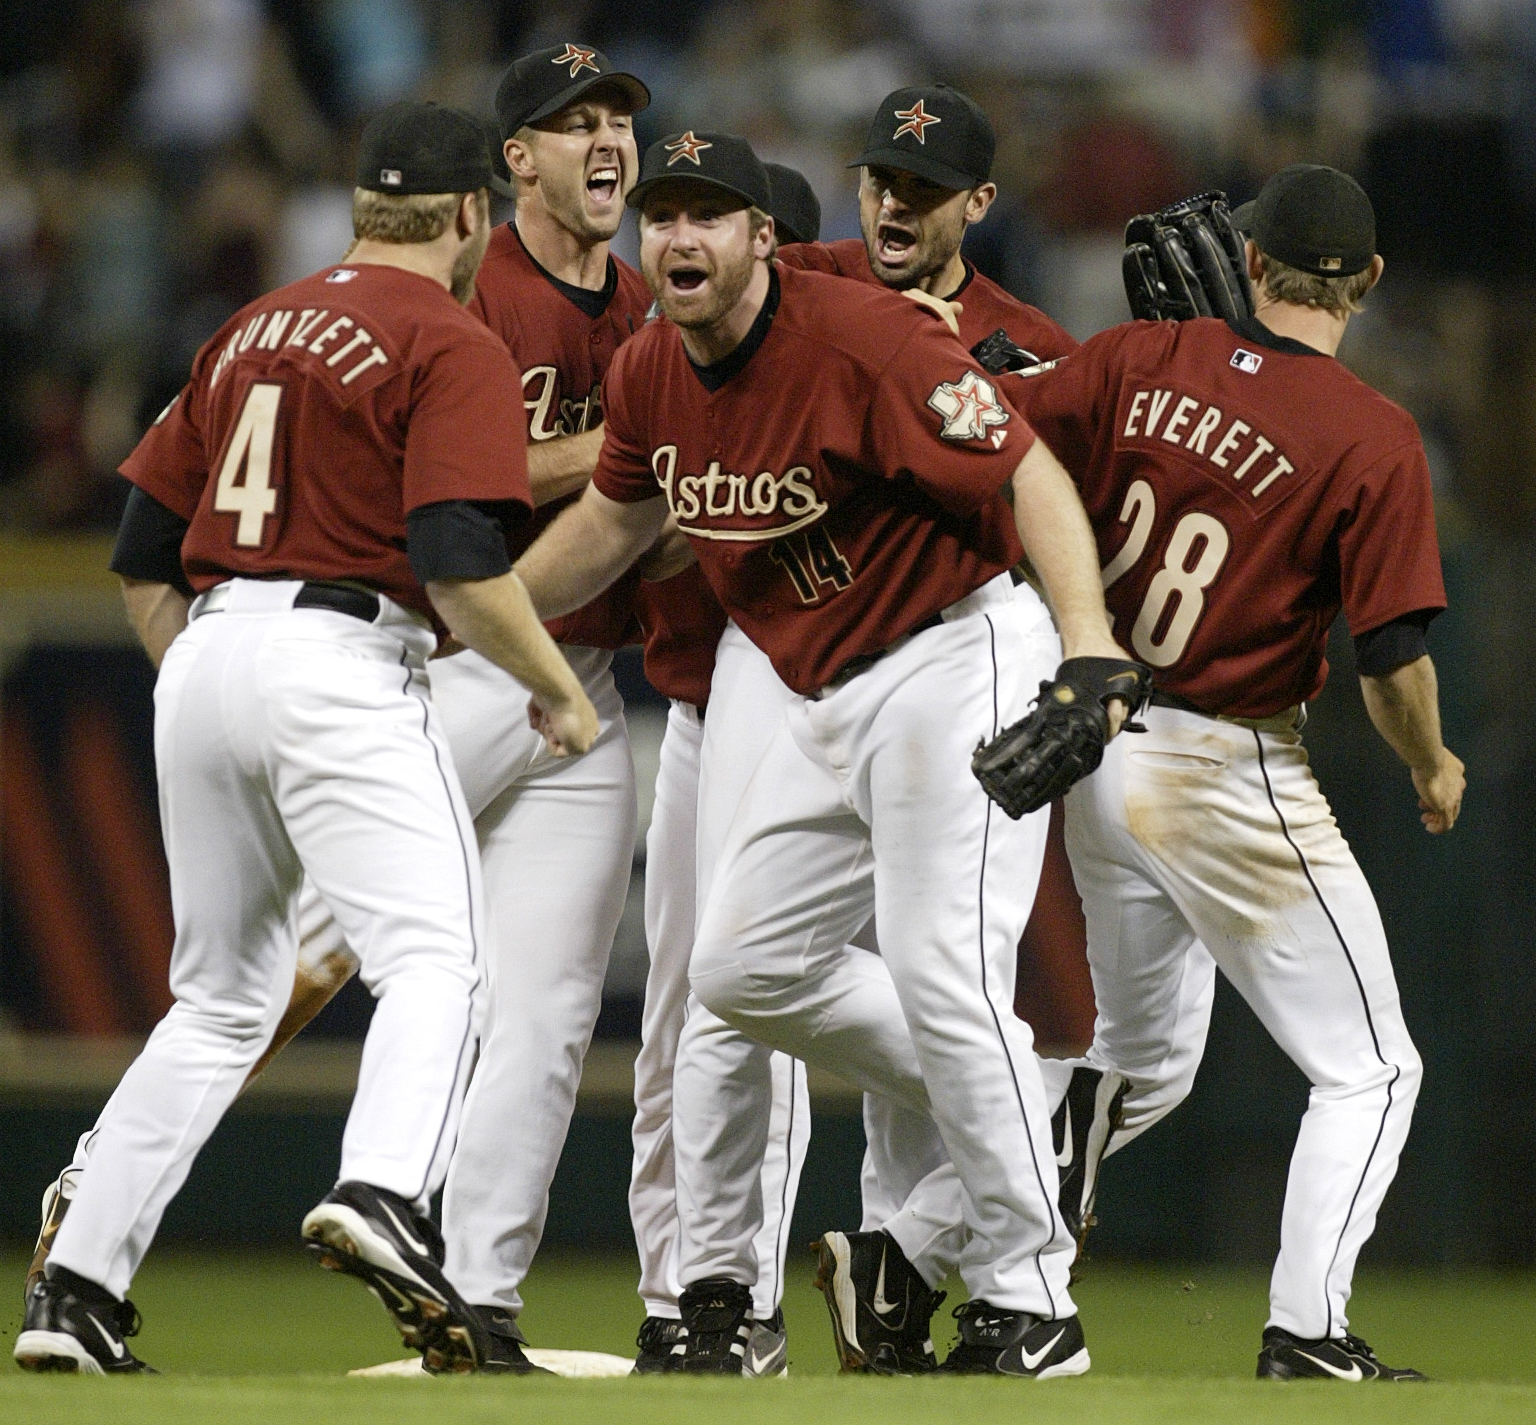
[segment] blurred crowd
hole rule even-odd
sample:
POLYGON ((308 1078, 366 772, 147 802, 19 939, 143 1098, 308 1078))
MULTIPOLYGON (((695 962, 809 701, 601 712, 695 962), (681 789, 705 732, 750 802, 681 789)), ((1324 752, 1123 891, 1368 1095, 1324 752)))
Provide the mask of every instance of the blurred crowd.
POLYGON ((1198 189, 1221 186, 1238 202, 1287 161, 1327 161, 1360 175, 1377 204, 1389 277, 1350 339, 1344 357, 1421 420, 1442 491, 1469 520, 1512 531, 1536 521, 1536 223, 1536 0, 671 0, 552 0, 56 0, 8 9, 0 84, 0 526, 38 530, 112 526, 124 491, 112 472, 148 421, 181 386, 195 350, 230 313, 262 291, 334 261, 350 238, 350 176, 360 124, 383 103, 413 94, 488 113, 500 69, 520 51, 574 37, 596 45, 649 82, 658 100, 639 125, 642 142, 680 126, 743 132, 765 156, 800 168, 820 193, 826 238, 857 233, 854 181, 845 170, 879 98, 899 84, 933 78, 959 83, 988 109, 999 131, 998 202, 965 249, 982 269, 1083 336, 1126 316, 1117 263, 1124 220, 1198 189))

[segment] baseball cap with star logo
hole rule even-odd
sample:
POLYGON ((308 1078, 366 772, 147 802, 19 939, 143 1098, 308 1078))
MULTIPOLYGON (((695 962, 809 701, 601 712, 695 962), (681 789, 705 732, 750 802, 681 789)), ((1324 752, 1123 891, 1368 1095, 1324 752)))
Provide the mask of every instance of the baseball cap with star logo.
POLYGON ((627 197, 628 206, 640 208, 647 193, 662 182, 681 179, 714 186, 765 212, 772 212, 772 189, 767 171, 745 139, 728 133, 688 131, 661 139, 649 147, 643 157, 639 181, 627 197))
POLYGON ((646 85, 636 76, 615 69, 608 58, 594 48, 569 42, 524 55, 507 70, 497 89, 495 107, 503 139, 511 138, 518 130, 556 114, 600 86, 614 91, 627 101, 631 114, 647 108, 652 98, 646 85))
POLYGON ((989 118, 971 98, 945 84, 902 88, 883 99, 868 132, 865 149, 848 167, 883 167, 908 171, 949 189, 969 189, 989 180, 996 147, 996 135, 989 118))

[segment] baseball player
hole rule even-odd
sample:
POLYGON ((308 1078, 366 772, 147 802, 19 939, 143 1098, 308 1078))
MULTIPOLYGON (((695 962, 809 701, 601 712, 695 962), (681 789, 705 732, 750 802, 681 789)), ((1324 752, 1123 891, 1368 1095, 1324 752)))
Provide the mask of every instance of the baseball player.
POLYGON ((1441 742, 1435 674, 1423 631, 1445 603, 1427 461, 1413 420, 1333 359, 1350 317, 1382 272, 1370 202, 1353 180, 1331 168, 1301 164, 1278 173, 1232 222, 1249 236, 1244 253, 1256 309, 1252 317, 1127 324, 1097 335, 1048 377, 1010 386, 1039 433, 1077 479, 1097 537, 1114 629, 1156 673, 1146 735, 1112 743, 1098 772, 1067 796, 1067 843, 1086 911, 1098 1016, 1090 1061, 1124 1075, 1130 1086, 1111 1152, 1151 1126, 1186 1096, 1204 1045, 1218 965, 1314 1087, 1293 1154, 1258 1374, 1267 1379, 1420 1380, 1418 1372, 1384 1366, 1347 1325, 1352 1270, 1398 1165, 1422 1071, 1403 1019, 1383 927, 1372 894, 1309 769, 1301 735, 1305 703, 1323 688, 1327 632, 1341 608, 1353 633, 1365 704, 1378 731, 1409 766, 1427 831, 1439 835, 1455 824, 1464 787, 1463 765, 1441 742))
POLYGON ((14 1355, 25 1368, 101 1374, 144 1370, 126 1344, 139 1321, 125 1294, 167 1204, 271 1037, 294 983, 296 896, 306 872, 356 948, 377 1004, 343 1144, 340 1182, 303 1223, 324 1262, 400 1299, 412 1340, 441 1365, 478 1362, 486 1340, 477 1316, 444 1276, 426 1206, 444 1176, 477 1034, 482 981, 480 884, 470 819, 424 676, 437 614, 465 642, 508 668, 535 694, 531 712, 556 752, 583 752, 597 736, 596 712, 535 615, 509 564, 501 522, 532 507, 506 349, 464 311, 489 234, 489 156, 475 120, 433 105, 397 104, 374 120, 361 139, 350 262, 270 294, 238 312, 197 355, 190 381, 123 466, 135 487, 114 554, 132 621, 161 673, 156 689, 156 754, 177 932, 170 978, 176 1001, 108 1103, 41 1281, 33 1285, 14 1355))
POLYGON ((1088 528, 1065 475, 944 326, 881 290, 773 267, 767 176, 746 143, 730 135, 687 132, 651 146, 630 203, 642 206, 642 268, 669 322, 651 324, 622 349, 605 385, 605 441, 593 485, 518 563, 546 616, 581 603, 632 563, 673 512, 727 611, 796 695, 751 777, 720 853, 702 915, 689 979, 700 1003, 766 1046, 706 1102, 676 1106, 686 1370, 739 1372, 751 1326, 761 1106, 767 1098, 766 1047, 780 1048, 937 1118, 965 1189, 972 1233, 963 1268, 973 1295, 952 1369, 992 1371, 1004 1361, 1035 1374, 1078 1374, 1089 1362, 1066 1284, 1073 1243, 1059 1220, 1044 1091, 1026 1027, 1011 1016, 1015 950, 1035 885, 1017 870, 1041 859, 1045 822, 994 817, 965 776, 976 737, 1024 705, 1044 664, 1036 631, 1024 627, 1008 573, 1023 541, 1051 594, 1068 651, 1127 666, 1108 633, 1088 528), (847 946, 877 908, 882 957, 847 946))

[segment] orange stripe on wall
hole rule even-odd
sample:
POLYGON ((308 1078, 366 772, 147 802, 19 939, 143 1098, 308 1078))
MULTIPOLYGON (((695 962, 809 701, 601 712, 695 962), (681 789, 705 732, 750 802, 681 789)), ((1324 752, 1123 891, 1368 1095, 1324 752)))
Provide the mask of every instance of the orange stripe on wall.
POLYGON ((1019 949, 1019 973, 1014 1012, 1033 1027, 1037 1044, 1057 1049, 1084 1050, 1092 1040, 1096 1008, 1086 954, 1086 925, 1064 842, 1062 806, 1059 802, 1052 805, 1047 851, 1036 901, 1019 949))
POLYGON ((40 972, 40 986, 64 1029, 75 1034, 104 1035, 123 1032, 127 1029, 86 908, 75 866, 50 809, 44 777, 23 719, 7 711, 0 726, 0 788, 4 817, 4 872, 15 904, 20 907, 40 972))
POLYGON ((73 706, 65 729, 66 776, 96 871, 100 877, 129 966, 146 1027, 162 1018, 174 1002, 167 981, 174 933, 167 867, 154 825, 123 749, 118 725, 105 706, 93 699, 73 706))

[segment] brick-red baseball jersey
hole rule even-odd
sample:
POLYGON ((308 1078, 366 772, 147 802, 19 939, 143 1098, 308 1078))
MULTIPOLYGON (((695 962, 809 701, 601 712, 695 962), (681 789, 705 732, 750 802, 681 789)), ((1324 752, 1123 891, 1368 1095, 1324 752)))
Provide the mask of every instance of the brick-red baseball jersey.
POLYGON ((632 502, 664 494, 726 611, 769 657, 785 684, 805 695, 827 684, 849 659, 876 651, 1011 566, 1021 555, 1011 511, 999 493, 1034 440, 1033 433, 939 320, 892 292, 815 273, 772 270, 768 300, 747 339, 724 361, 702 371, 690 362, 677 327, 653 321, 622 348, 604 386, 606 435, 593 484, 609 498, 632 502))
MULTIPOLYGON (((960 287, 946 299, 960 302, 964 309, 957 319, 960 339, 968 350, 1001 327, 1020 346, 1036 355, 1042 361, 1055 361, 1077 349, 1077 341, 1045 313, 1015 298, 964 260, 966 276, 960 287)), ((871 267, 863 239, 845 239, 830 243, 792 244, 779 249, 778 260, 790 267, 818 271, 883 286, 871 267)))
POLYGON ((633 602, 643 635, 645 676, 648 682, 664 696, 702 708, 708 701, 717 647, 727 621, 726 613, 697 563, 662 582, 638 581, 633 602))
POLYGON ((1262 718, 1316 695, 1325 683, 1327 633, 1341 607, 1355 636, 1415 611, 1445 607, 1430 480, 1423 448, 1413 419, 1333 359, 1248 321, 1237 327, 1209 318, 1178 322, 1132 322, 1098 334, 1049 374, 1000 382, 1078 482, 1097 537, 1116 637, 1156 670, 1156 684, 1212 713, 1262 718))
POLYGON ((531 510, 516 369, 505 347, 437 282, 397 267, 339 265, 266 295, 237 312, 196 355, 189 384, 153 425, 120 469, 125 477, 191 524, 181 550, 189 583, 199 593, 233 576, 357 580, 430 617, 431 607, 407 560, 405 514, 416 507, 449 500, 514 501, 531 510))
MULTIPOLYGON (((602 291, 587 291, 555 279, 531 257, 512 223, 495 229, 480 269, 470 310, 505 342, 520 370, 529 445, 581 433, 602 423, 601 382, 620 344, 643 325, 652 298, 638 271, 610 256, 607 283, 602 291)), ((591 604, 549 624, 552 635, 563 643, 612 649, 624 645, 634 633, 631 598, 638 576, 624 578, 591 604)), ((515 561, 576 494, 541 505, 509 551, 515 561)))

